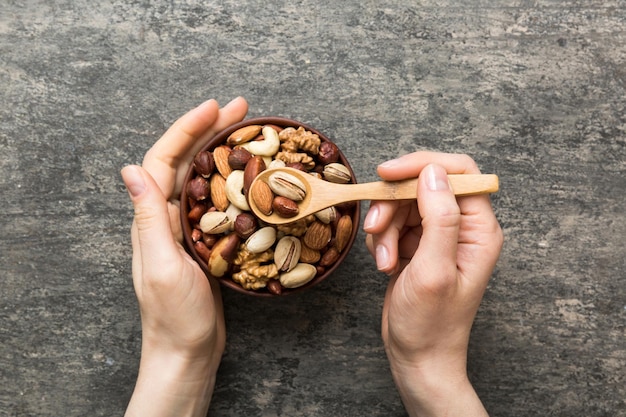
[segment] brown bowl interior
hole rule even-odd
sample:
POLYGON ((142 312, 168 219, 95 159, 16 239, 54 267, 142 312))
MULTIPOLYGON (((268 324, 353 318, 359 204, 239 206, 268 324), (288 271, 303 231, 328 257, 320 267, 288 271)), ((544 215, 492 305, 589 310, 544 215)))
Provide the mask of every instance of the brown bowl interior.
MULTIPOLYGON (((330 276, 343 261, 346 257, 354 243, 358 231, 360 218, 360 203, 356 202, 353 207, 352 217, 353 229, 350 239, 346 247, 341 253, 337 261, 322 274, 317 276, 308 283, 300 287, 293 289, 284 288, 280 296, 271 293, 264 289, 260 290, 249 290, 245 289, 231 279, 229 274, 222 277, 213 277, 209 272, 207 265, 195 250, 191 236, 192 226, 188 220, 189 203, 185 184, 195 176, 195 171, 192 164, 185 177, 180 199, 181 217, 185 247, 188 252, 200 266, 209 279, 217 279, 221 284, 238 292, 259 297, 280 297, 303 291, 316 285, 330 276)), ((318 135, 321 140, 332 142, 324 134, 305 124, 294 120, 278 117, 259 117, 245 120, 231 126, 216 135, 200 151, 211 151, 225 142, 229 135, 238 129, 248 125, 263 125, 270 124, 282 127, 301 127, 318 135)), ((345 156, 340 150, 339 161, 349 168, 354 184, 356 181, 353 170, 345 156)))

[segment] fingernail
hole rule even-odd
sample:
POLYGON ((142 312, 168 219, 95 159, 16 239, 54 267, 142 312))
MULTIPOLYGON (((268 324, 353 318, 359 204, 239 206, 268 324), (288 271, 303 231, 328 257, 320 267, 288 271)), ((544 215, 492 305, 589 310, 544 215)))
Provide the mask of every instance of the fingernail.
POLYGON ((390 160, 389 160, 380 164, 379 167, 384 168, 391 168, 398 165, 400 163, 400 159, 398 158, 390 160))
POLYGON ((447 172, 441 167, 434 165, 430 165, 425 168, 423 173, 426 174, 426 183, 429 190, 434 191, 445 191, 451 189, 447 175, 447 172))
POLYGON ((390 262, 389 252, 387 248, 383 245, 378 245, 376 248, 376 262, 378 270, 384 271, 384 270, 388 269, 390 262))
POLYGON ((378 222, 379 216, 379 210, 377 206, 371 206, 368 212, 364 221, 364 230, 367 230, 366 231, 370 228, 375 226, 378 222))
POLYGON ((137 166, 126 166, 121 172, 123 180, 128 191, 131 197, 136 197, 143 193, 146 189, 146 185, 142 175, 137 166))
POLYGON ((239 96, 235 98, 228 102, 225 107, 226 107, 241 99, 241 96, 239 96))

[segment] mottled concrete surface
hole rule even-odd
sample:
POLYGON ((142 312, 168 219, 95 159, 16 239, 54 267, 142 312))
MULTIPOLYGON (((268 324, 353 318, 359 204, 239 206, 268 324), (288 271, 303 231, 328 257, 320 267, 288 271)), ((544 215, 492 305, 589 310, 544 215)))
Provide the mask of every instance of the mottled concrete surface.
MULTIPOLYGON (((351 159, 359 181, 376 179, 374 164, 420 148, 472 154, 484 171, 500 174, 502 191, 492 198, 506 235, 505 247, 476 321, 469 360, 471 378, 493 416, 626 416, 626 212, 626 2, 622 0, 422 0, 169 1, 1 0, 0 7, 0 416, 121 416, 134 386, 140 345, 139 316, 131 284, 129 232, 132 211, 118 173, 123 165, 137 162, 170 123, 183 112, 211 96, 223 103, 240 94, 250 100, 250 116, 275 115, 292 117, 314 125, 334 139, 351 159)), ((307 294, 271 303, 224 292, 229 338, 210 414, 214 416, 401 416, 405 414, 389 374, 379 335, 379 319, 386 278, 376 271, 360 237, 349 258, 334 277, 307 294)))

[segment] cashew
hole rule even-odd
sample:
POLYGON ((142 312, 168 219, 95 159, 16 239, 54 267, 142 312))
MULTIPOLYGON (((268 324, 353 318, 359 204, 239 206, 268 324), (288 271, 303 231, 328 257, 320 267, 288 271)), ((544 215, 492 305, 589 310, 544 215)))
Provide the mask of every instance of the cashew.
POLYGON ((228 199, 233 205, 242 210, 246 211, 250 211, 250 208, 248 204, 245 196, 243 192, 244 180, 244 170, 235 170, 227 177, 226 182, 225 192, 228 199))
POLYGON ((273 128, 269 126, 265 126, 262 131, 264 138, 264 140, 247 142, 240 145, 243 149, 244 148, 254 155, 267 156, 271 156, 275 155, 278 151, 280 147, 280 140, 277 132, 273 128))

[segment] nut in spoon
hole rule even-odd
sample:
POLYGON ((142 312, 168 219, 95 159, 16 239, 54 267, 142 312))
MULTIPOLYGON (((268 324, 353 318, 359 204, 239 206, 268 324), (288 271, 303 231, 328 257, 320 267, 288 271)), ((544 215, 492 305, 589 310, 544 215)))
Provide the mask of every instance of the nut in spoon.
MULTIPOLYGON (((259 174, 252 183, 248 195, 248 202, 251 209, 258 218, 267 223, 276 225, 290 223, 326 208, 341 203, 360 200, 395 200, 416 199, 417 178, 395 181, 383 181, 354 184, 338 184, 319 179, 298 169, 285 167, 266 170, 259 174), (259 182, 269 183, 271 177, 277 173, 283 173, 297 178, 304 186, 304 198, 298 202, 298 214, 290 217, 284 217, 274 212, 268 215, 264 214, 259 208, 255 199, 255 190, 259 182)), ((499 182, 497 175, 491 174, 449 174, 448 178, 456 196, 466 196, 498 192, 499 182)))

